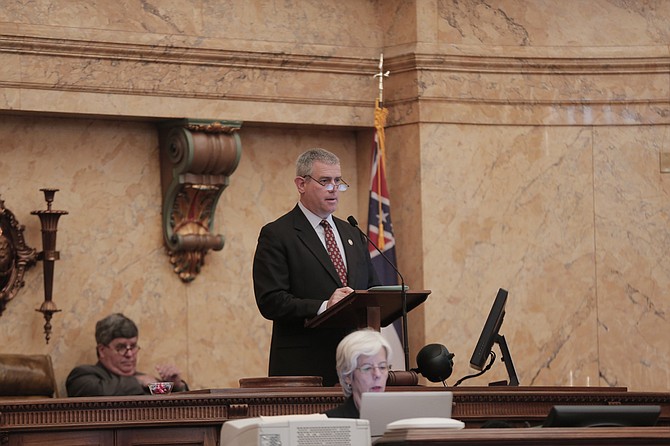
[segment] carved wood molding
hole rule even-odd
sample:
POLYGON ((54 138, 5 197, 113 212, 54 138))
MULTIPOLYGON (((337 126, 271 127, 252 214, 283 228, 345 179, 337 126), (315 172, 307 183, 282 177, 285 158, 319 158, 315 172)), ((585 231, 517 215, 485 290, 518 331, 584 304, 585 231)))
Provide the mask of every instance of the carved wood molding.
POLYGON ((218 121, 176 120, 164 123, 160 126, 161 178, 163 194, 163 214, 162 222, 164 239, 174 270, 184 282, 190 282, 196 278, 204 264, 204 258, 209 250, 222 250, 225 240, 222 235, 213 233, 214 217, 219 198, 229 183, 229 178, 238 166, 241 156, 241 142, 238 133, 241 123, 234 121, 222 122, 218 121))
POLYGON ((186 425, 220 424, 228 419, 252 417, 267 415, 305 414, 320 412, 342 403, 344 398, 339 389, 324 391, 302 393, 299 389, 293 392, 284 391, 274 392, 265 389, 261 392, 255 391, 239 392, 235 389, 230 389, 230 394, 174 394, 166 396, 112 397, 90 398, 66 398, 60 399, 0 401, 0 431, 19 429, 37 430, 55 428, 127 426, 186 425))
POLYGON ((4 200, 0 199, 0 316, 1 316, 8 302, 15 297, 19 290, 23 287, 25 283, 23 279, 25 271, 36 263, 37 257, 36 249, 31 248, 26 245, 23 235, 25 227, 19 223, 12 212, 4 206, 4 200))
MULTIPOLYGON (((118 426, 217 425, 228 419, 263 416, 318 413, 339 405, 345 400, 340 388, 303 387, 297 388, 220 389, 163 396, 76 398, 0 401, 0 431, 107 427, 118 426)), ((454 406, 453 417, 473 425, 495 419, 539 422, 544 419, 552 406, 558 404, 652 404, 663 406, 659 425, 670 425, 670 393, 627 392, 620 388, 546 388, 520 387, 515 389, 467 388, 452 388, 413 386, 389 388, 388 391, 430 391, 441 390, 454 392, 454 406)))
POLYGON ((504 420, 527 420, 531 418, 539 422, 545 418, 553 405, 636 405, 641 404, 670 406, 670 393, 659 393, 627 392, 625 388, 601 388, 587 387, 561 388, 523 387, 518 390, 502 390, 492 391, 484 388, 477 390, 462 388, 453 389, 455 402, 454 417, 473 420, 485 421, 493 419, 504 420), (496 409, 495 414, 490 413, 492 404, 496 409))

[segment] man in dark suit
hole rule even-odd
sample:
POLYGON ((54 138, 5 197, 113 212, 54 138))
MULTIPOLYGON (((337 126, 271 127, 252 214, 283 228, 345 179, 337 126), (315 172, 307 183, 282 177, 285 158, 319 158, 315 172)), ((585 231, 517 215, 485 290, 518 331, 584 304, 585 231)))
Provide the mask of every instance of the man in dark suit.
POLYGON ((140 349, 138 343, 138 328, 133 321, 120 313, 114 313, 97 322, 95 330, 96 350, 98 361, 95 365, 81 365, 74 368, 67 377, 66 384, 67 392, 69 397, 142 395, 150 393, 148 386, 152 383, 162 381, 169 381, 174 383, 173 391, 187 391, 188 387, 181 377, 179 370, 172 364, 156 366, 157 376, 137 371, 138 353, 140 349))
POLYGON ((322 376, 324 386, 334 385, 338 380, 335 364, 335 352, 340 339, 357 327, 325 328, 305 328, 304 323, 338 302, 354 291, 366 289, 379 283, 371 263, 366 241, 356 229, 346 222, 332 216, 337 208, 340 193, 349 188, 342 178, 340 163, 336 155, 323 149, 311 149, 297 159, 295 183, 300 196, 298 204, 289 212, 261 229, 253 263, 253 277, 256 302, 262 315, 273 322, 273 328, 269 364, 269 376, 322 376), (328 221, 327 228, 323 226, 322 220, 328 221), (339 264, 340 274, 334 264, 339 264), (327 250, 330 243, 332 254, 327 250))

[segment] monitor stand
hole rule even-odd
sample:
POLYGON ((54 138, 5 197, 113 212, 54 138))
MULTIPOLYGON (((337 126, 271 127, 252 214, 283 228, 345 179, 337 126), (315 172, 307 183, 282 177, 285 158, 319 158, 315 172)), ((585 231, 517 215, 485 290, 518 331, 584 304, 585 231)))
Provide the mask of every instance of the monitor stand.
POLYGON ((509 382, 504 380, 489 383, 489 386, 519 386, 519 382, 513 363, 509 349, 506 341, 503 335, 498 334, 495 338, 495 342, 499 347, 501 351, 501 360, 504 362, 507 372, 509 378, 509 382))

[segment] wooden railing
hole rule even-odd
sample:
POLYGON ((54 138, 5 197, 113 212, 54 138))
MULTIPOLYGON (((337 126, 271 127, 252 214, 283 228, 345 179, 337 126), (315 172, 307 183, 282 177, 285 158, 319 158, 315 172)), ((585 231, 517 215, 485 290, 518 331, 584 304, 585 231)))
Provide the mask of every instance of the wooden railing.
MULTIPOLYGON (((67 445, 76 440, 76 444, 155 444, 156 438, 161 438, 161 444, 201 444, 209 446, 217 444, 221 425, 227 420, 248 417, 315 413, 324 411, 341 403, 344 399, 340 389, 318 387, 248 388, 216 389, 174 394, 167 396, 151 396, 43 399, 0 401, 0 445, 41 444, 67 445)), ((670 393, 629 392, 624 388, 477 387, 452 388, 414 386, 410 387, 390 387, 386 391, 407 390, 419 391, 432 390, 454 391, 454 405, 452 417, 464 421, 467 428, 476 428, 490 421, 505 421, 516 428, 540 425, 553 405, 565 404, 598 405, 660 405, 662 410, 658 425, 670 427, 670 393)))

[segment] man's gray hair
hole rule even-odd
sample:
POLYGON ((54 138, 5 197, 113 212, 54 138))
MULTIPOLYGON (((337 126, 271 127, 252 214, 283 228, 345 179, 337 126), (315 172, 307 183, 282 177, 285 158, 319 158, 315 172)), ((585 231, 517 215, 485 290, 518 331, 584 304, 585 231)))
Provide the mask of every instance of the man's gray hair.
POLYGON ((133 338, 138 336, 138 328, 134 322, 120 313, 114 313, 97 322, 96 325, 95 335, 97 344, 108 345, 113 339, 120 338, 133 338))
POLYGON ((296 176, 302 177, 312 174, 313 166, 314 162, 321 162, 327 165, 340 165, 340 160, 336 155, 322 148, 313 148, 300 155, 296 162, 296 176))

